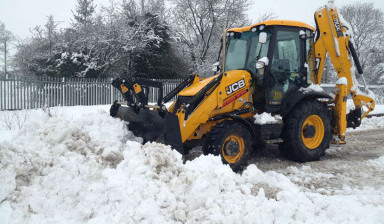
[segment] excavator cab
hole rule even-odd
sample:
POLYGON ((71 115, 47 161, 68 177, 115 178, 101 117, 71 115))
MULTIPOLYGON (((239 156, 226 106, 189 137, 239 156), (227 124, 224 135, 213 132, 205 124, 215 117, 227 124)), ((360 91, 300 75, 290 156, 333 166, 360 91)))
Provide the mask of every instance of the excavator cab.
POLYGON ((296 91, 302 87, 308 87, 307 76, 307 68, 305 67, 307 63, 307 55, 306 42, 310 40, 306 38, 306 34, 303 38, 303 33, 310 32, 309 30, 306 30, 301 27, 275 27, 273 39, 271 42, 273 50, 270 55, 271 59, 270 68, 267 70, 265 78, 266 96, 267 112, 276 112, 280 110, 283 101, 291 92, 296 91))
POLYGON ((228 40, 227 45, 227 49, 225 57, 225 71, 238 70, 246 70, 251 74, 253 81, 254 88, 253 103, 256 108, 263 109, 265 106, 264 77, 264 68, 258 67, 257 62, 262 58, 267 60, 271 36, 271 30, 266 28, 266 26, 259 27, 254 27, 248 31, 240 32, 231 31, 227 32, 228 40))
POLYGON ((298 94, 295 93, 301 88, 305 88, 311 83, 309 76, 309 66, 314 64, 310 61, 314 57, 310 57, 311 45, 313 48, 314 34, 315 29, 308 25, 300 22, 290 21, 273 20, 261 23, 254 26, 240 29, 230 29, 227 35, 228 37, 227 50, 225 58, 225 71, 237 70, 246 70, 252 75, 254 88, 253 101, 254 105, 258 110, 270 113, 279 113, 288 108, 283 105, 298 94))

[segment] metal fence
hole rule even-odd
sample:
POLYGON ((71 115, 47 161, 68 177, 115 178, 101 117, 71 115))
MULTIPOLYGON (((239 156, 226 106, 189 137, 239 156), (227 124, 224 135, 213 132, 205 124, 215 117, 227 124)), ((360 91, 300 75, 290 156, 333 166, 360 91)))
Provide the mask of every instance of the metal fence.
MULTIPOLYGON (((72 78, 50 77, 20 77, 6 76, 2 75, 0 78, 0 110, 13 110, 30 109, 46 107, 61 106, 92 105, 112 104, 116 100, 123 101, 122 96, 119 91, 111 86, 110 82, 111 80, 106 78, 102 79, 90 78, 72 78)), ((178 85, 182 80, 159 80, 163 82, 163 94, 166 94, 178 85)), ((158 96, 158 90, 150 87, 149 92, 149 101, 154 103, 158 96)))
MULTIPOLYGON (((368 88, 375 94, 375 98, 376 104, 383 104, 384 102, 384 85, 369 85, 368 88)), ((335 92, 335 84, 321 84, 322 88, 327 92, 334 94, 335 92)), ((363 89, 363 87, 360 88, 363 89)))
MULTIPOLYGON (((98 105, 111 104, 116 100, 123 101, 122 96, 119 91, 110 85, 110 79, 80 78, 43 77, 17 77, 0 75, 0 110, 15 110, 41 108, 45 107, 62 106, 91 105, 98 105)), ((167 80, 157 80, 163 82, 163 95, 167 94, 183 80, 179 79, 169 79, 167 80)), ((373 85, 369 88, 375 93, 376 97, 377 103, 384 103, 384 85, 373 85)), ((155 102, 158 97, 158 90, 150 87, 149 92, 149 102, 155 102)), ((334 85, 330 84, 322 84, 323 88, 327 91, 334 92, 334 85)))

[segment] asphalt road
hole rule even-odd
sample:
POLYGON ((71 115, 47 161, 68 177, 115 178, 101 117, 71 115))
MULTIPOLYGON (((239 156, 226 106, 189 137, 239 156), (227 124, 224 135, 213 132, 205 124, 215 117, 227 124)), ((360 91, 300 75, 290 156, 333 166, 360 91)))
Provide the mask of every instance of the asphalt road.
POLYGON ((384 186, 384 164, 376 165, 378 157, 384 156, 384 129, 375 130, 352 132, 347 133, 347 144, 343 145, 333 145, 326 151, 326 155, 319 161, 300 163, 290 161, 284 158, 278 150, 276 145, 271 144, 257 151, 254 157, 250 162, 256 164, 258 168, 265 172, 268 171, 274 171, 284 174, 297 184, 312 191, 327 194, 332 194, 346 187, 357 189, 371 188, 378 189, 384 186))
MULTIPOLYGON (((346 188, 361 189, 370 188, 378 190, 384 186, 384 164, 377 166, 374 161, 384 155, 384 129, 377 129, 376 130, 349 132, 347 134, 347 144, 343 145, 333 145, 326 151, 326 155, 318 161, 303 163, 299 163, 291 161, 282 156, 278 149, 277 144, 268 144, 264 147, 256 150, 253 157, 248 164, 255 164, 262 172, 274 171, 285 175, 293 182, 305 190, 328 195, 336 194, 346 188)), ((191 160, 202 154, 197 147, 184 159, 191 160)), ((266 187, 266 193, 273 197, 273 190, 266 187)))

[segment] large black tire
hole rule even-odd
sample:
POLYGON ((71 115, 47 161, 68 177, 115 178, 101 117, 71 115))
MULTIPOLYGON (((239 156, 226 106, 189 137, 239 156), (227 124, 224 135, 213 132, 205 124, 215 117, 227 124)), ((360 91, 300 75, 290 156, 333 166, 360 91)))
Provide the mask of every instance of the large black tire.
POLYGON ((214 127, 213 127, 211 131, 207 137, 203 149, 203 153, 206 154, 210 153, 216 155, 220 155, 224 164, 229 164, 230 166, 235 172, 242 171, 245 166, 247 165, 248 161, 251 157, 253 148, 253 138, 246 126, 238 122, 232 120, 228 120, 222 122, 214 127))
POLYGON ((331 117, 328 109, 326 105, 314 99, 308 99, 310 100, 305 100, 296 105, 284 120, 284 124, 282 136, 284 142, 279 148, 283 155, 292 160, 300 162, 306 162, 319 160, 321 156, 325 155, 325 150, 329 148, 332 137, 331 117))

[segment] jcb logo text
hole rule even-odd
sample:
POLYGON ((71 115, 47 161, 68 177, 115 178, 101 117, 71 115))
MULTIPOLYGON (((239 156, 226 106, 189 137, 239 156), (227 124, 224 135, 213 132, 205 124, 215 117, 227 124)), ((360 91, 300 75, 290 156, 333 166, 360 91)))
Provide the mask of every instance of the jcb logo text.
POLYGON ((245 82, 243 78, 242 80, 241 80, 230 85, 225 88, 227 95, 229 95, 234 92, 235 92, 240 89, 244 87, 245 87, 245 82))

